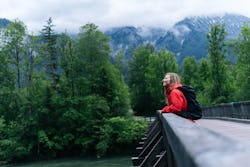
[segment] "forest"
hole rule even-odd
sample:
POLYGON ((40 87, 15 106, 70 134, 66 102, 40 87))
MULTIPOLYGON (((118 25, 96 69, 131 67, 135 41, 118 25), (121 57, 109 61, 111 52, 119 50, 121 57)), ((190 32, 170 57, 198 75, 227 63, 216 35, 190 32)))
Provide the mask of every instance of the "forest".
POLYGON ((133 49, 131 53, 131 59, 125 62, 123 50, 119 51, 115 57, 111 57, 110 39, 93 23, 89 23, 80 27, 77 37, 73 40, 68 33, 57 34, 54 30, 53 20, 49 18, 41 30, 39 35, 28 34, 26 25, 21 20, 16 20, 8 24, 7 28, 1 30, 0 37, 0 149, 0 161, 11 162, 77 156, 100 156, 119 154, 130 154, 148 126, 148 122, 139 116, 154 116, 157 110, 161 109, 165 104, 161 80, 166 72, 174 72, 179 73, 183 84, 190 85, 195 88, 198 100, 203 107, 235 101, 244 101, 250 99, 250 40, 250 28, 244 25, 238 38, 229 42, 225 42, 226 33, 223 25, 212 25, 207 35, 208 43, 208 55, 203 55, 204 59, 197 61, 193 55, 186 57, 181 65, 177 64, 175 55, 165 49, 156 51, 152 44, 145 44, 133 49), (236 57, 236 63, 227 59, 228 52, 236 57))

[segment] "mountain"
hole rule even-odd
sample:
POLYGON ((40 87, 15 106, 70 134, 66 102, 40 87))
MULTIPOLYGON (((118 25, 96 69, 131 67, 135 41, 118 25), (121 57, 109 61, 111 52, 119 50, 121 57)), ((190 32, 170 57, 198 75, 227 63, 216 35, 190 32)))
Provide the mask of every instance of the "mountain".
POLYGON ((104 32, 105 34, 106 35, 110 37, 111 41, 111 45, 113 52, 113 57, 120 50, 124 51, 126 57, 129 58, 132 49, 137 47, 140 45, 149 43, 154 45, 158 39, 166 33, 166 30, 165 30, 161 28, 138 27, 137 28, 132 26, 127 26, 123 27, 118 27, 112 28, 104 32))
POLYGON ((0 30, 2 28, 6 28, 7 26, 10 22, 10 21, 4 18, 0 18, 0 30))
MULTIPOLYGON (((184 58, 188 56, 195 56, 198 60, 203 57, 207 57, 207 47, 208 43, 206 35, 209 31, 212 24, 225 24, 225 28, 228 34, 225 40, 230 40, 238 37, 239 34, 243 25, 246 24, 250 27, 250 18, 240 15, 227 14, 220 16, 205 16, 189 17, 182 20, 178 22, 171 27, 167 29, 156 27, 135 27, 131 26, 117 27, 111 28, 103 32, 111 38, 111 46, 113 51, 111 56, 115 56, 119 50, 123 50, 127 59, 130 59, 132 49, 136 48, 140 45, 149 43, 153 45, 156 50, 166 49, 174 53, 176 57, 178 64, 181 64, 184 58)), ((0 29, 6 27, 10 22, 9 20, 0 18, 0 29)), ((78 35, 74 35, 74 39, 75 37, 78 35)))
POLYGON ((111 38, 111 45, 114 52, 113 54, 114 54, 120 49, 124 51, 126 55, 128 55, 131 48, 134 48, 138 46, 139 45, 143 44, 143 41, 142 36, 141 36, 137 33, 137 29, 134 27, 127 26, 125 27, 121 27, 113 28, 105 32, 105 34, 111 38))
POLYGON ((228 34, 225 40, 230 40, 238 37, 239 34, 243 25, 246 24, 250 25, 249 23, 250 19, 247 17, 240 15, 226 14, 222 16, 210 16, 190 17, 180 21, 175 24, 171 28, 167 29, 160 28, 134 27, 119 27, 110 29, 104 33, 111 38, 111 46, 113 50, 113 57, 120 48, 125 52, 126 57, 129 58, 130 56, 130 51, 140 45, 148 43, 152 44, 157 50, 166 49, 172 52, 176 55, 177 61, 180 64, 186 56, 195 56, 198 60, 202 58, 207 56, 207 47, 208 43, 206 35, 209 31, 212 24, 225 24, 225 28, 228 34))

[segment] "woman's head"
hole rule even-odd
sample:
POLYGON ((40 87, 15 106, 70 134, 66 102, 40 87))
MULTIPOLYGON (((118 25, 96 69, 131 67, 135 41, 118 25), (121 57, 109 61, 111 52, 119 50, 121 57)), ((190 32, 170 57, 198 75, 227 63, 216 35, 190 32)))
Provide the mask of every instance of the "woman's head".
POLYGON ((180 83, 180 76, 179 78, 178 74, 170 72, 171 73, 166 73, 164 79, 161 81, 163 82, 163 86, 168 87, 171 85, 175 84, 180 83))

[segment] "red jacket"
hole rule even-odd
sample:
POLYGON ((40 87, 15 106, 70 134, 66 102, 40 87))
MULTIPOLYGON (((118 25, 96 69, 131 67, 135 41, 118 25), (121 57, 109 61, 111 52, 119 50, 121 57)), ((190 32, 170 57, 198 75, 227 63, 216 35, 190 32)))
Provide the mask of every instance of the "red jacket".
POLYGON ((187 110, 187 101, 185 97, 182 92, 178 89, 175 89, 182 86, 183 85, 179 83, 177 84, 171 85, 171 86, 165 89, 165 96, 167 97, 168 101, 168 105, 166 106, 162 109, 162 113, 164 113, 169 112, 178 114, 182 112, 187 110))

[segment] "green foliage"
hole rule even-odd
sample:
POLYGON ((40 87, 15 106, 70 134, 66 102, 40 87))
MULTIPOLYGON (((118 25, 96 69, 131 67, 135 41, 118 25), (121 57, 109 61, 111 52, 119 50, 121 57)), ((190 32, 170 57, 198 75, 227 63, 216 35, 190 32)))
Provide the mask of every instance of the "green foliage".
POLYGON ((227 79, 228 77, 226 61, 225 38, 226 34, 224 25, 212 25, 209 33, 207 36, 209 44, 208 46, 208 50, 210 65, 210 73, 211 71, 210 78, 210 86, 209 84, 210 90, 209 95, 212 103, 217 104, 217 103, 228 102, 230 97, 230 86, 227 79))
POLYGON ((156 110, 160 109, 165 104, 162 84, 161 80, 167 72, 178 72, 178 67, 175 56, 170 52, 163 50, 153 53, 154 50, 152 46, 147 45, 145 46, 141 46, 135 49, 134 54, 130 63, 129 79, 129 83, 131 94, 132 104, 133 108, 136 112, 137 115, 154 115, 156 110))
POLYGON ((110 51, 111 51, 109 43, 109 38, 103 34, 104 33, 100 31, 96 25, 92 24, 86 24, 80 28, 80 31, 78 35, 77 44, 77 50, 78 56, 83 59, 81 60, 84 62, 84 66, 81 67, 86 69, 85 73, 88 78, 93 79, 94 79, 96 74, 99 72, 99 68, 108 62, 110 57, 110 51))
POLYGON ((128 111, 130 105, 129 100, 128 89, 123 80, 122 77, 118 77, 121 75, 117 69, 115 69, 113 65, 109 62, 110 56, 110 52, 109 39, 100 31, 96 28, 98 27, 93 24, 87 24, 81 28, 77 42, 77 55, 84 63, 82 68, 84 69, 83 73, 87 80, 86 87, 87 91, 86 92, 87 95, 96 95, 105 98, 109 107, 110 116, 126 115, 128 111))
MULTIPOLYGON (((0 51, 0 161, 7 160, 60 157, 70 155, 89 155, 94 154, 100 156, 112 153, 122 153, 121 148, 131 148, 144 133, 148 123, 141 119, 132 119, 131 104, 137 115, 151 115, 164 104, 163 90, 161 80, 166 72, 178 72, 178 67, 175 55, 165 50, 155 52, 153 46, 149 45, 140 46, 133 51, 132 59, 129 63, 129 71, 124 70, 123 53, 119 52, 113 66, 110 62, 110 40, 93 24, 87 24, 81 27, 77 39, 73 40, 69 35, 64 33, 60 35, 54 34, 52 21, 50 18, 42 31, 43 39, 26 34, 26 27, 20 20, 9 24, 7 28, 1 34, 2 43, 0 51), (128 75, 129 89, 124 80, 124 76, 120 73, 125 71, 128 75)), ((226 54, 224 47, 225 32, 223 26, 216 25, 211 27, 211 31, 208 35, 209 47, 209 59, 203 59, 199 62, 192 57, 186 58, 182 66, 182 80, 184 84, 191 84, 196 90, 199 101, 205 106, 222 102, 227 102, 232 99, 232 93, 237 92, 233 99, 244 100, 249 99, 249 64, 249 27, 244 27, 238 41, 234 43, 235 53, 238 57, 237 66, 225 60, 226 54)))
POLYGON ((122 150, 116 148, 117 146, 121 146, 125 148, 136 142, 142 137, 145 132, 146 128, 148 124, 145 120, 141 119, 135 119, 120 117, 113 117, 113 118, 106 120, 105 124, 101 129, 99 139, 99 141, 96 146, 97 152, 99 156, 100 156, 104 155, 107 151, 120 154, 122 153, 122 150))
POLYGON ((15 21, 8 24, 7 28, 3 30, 3 40, 4 46, 2 49, 2 50, 5 54, 7 56, 7 60, 8 60, 13 71, 15 71, 16 81, 18 89, 20 90, 22 86, 21 79, 21 78, 23 74, 23 57, 25 54, 24 39, 26 35, 26 27, 23 22, 19 21, 20 20, 15 20, 15 21))
POLYGON ((14 118, 15 116, 15 114, 13 110, 15 109, 15 105, 12 99, 15 99, 15 93, 14 95, 15 89, 15 76, 13 71, 10 67, 8 63, 9 61, 5 53, 1 51, 0 52, 0 101, 1 99, 0 108, 0 115, 2 116, 8 121, 14 118))
POLYGON ((121 51, 123 50, 119 50, 115 57, 113 58, 114 64, 114 65, 120 72, 122 74, 125 76, 126 71, 124 59, 125 57, 124 53, 121 51))
POLYGON ((249 27, 245 25, 242 29, 238 39, 234 45, 236 54, 238 60, 236 66, 236 74, 235 78, 236 84, 236 94, 235 96, 237 100, 249 100, 250 98, 250 84, 249 86, 250 80, 250 35, 250 29, 249 27))
POLYGON ((0 140, 0 160, 4 161, 5 160, 10 161, 16 158, 19 158, 24 157, 28 155, 30 150, 29 149, 22 140, 22 134, 21 127, 16 123, 18 122, 11 122, 8 124, 7 125, 1 117, 0 120, 0 135, 1 133, 0 140))
POLYGON ((131 99, 132 107, 136 114, 139 115, 149 115, 151 111, 152 107, 151 101, 152 99, 147 89, 146 78, 147 68, 149 64, 149 57, 154 51, 154 50, 153 46, 149 45, 144 45, 146 46, 140 46, 133 51, 133 54, 131 60, 129 64, 129 82, 128 82, 131 94, 131 99))
POLYGON ((46 73, 54 89, 56 89, 57 85, 59 81, 58 66, 58 57, 56 51, 56 44, 57 36, 54 31, 53 28, 54 27, 52 18, 49 18, 47 21, 47 25, 45 25, 41 32, 41 37, 42 43, 41 48, 40 50, 41 54, 44 58, 43 64, 45 69, 46 69, 46 73))
POLYGON ((123 117, 128 116, 130 109, 130 103, 128 89, 120 72, 109 62, 110 58, 110 52, 109 39, 93 24, 88 24, 82 27, 81 31, 75 45, 74 41, 66 34, 62 34, 58 36, 54 34, 52 21, 50 18, 42 32, 42 40, 38 42, 38 38, 29 35, 25 44, 26 52, 22 52, 22 66, 19 66, 22 78, 22 87, 16 84, 16 71, 12 69, 11 53, 7 52, 9 48, 13 47, 11 43, 4 45, 0 53, 0 58, 1 62, 0 73, 1 84, 0 91, 0 113, 3 117, 6 123, 0 121, 1 133, 5 135, 0 139, 1 147, 0 154, 2 160, 7 159, 41 157, 56 157, 60 155, 67 155, 73 153, 84 154, 95 152, 95 146, 99 141, 99 136, 101 128, 105 125, 105 120, 110 118, 119 116, 123 117))
POLYGON ((150 115, 154 115, 156 110, 160 109, 165 105, 164 94, 164 90, 162 84, 162 80, 161 80, 167 72, 178 72, 178 67, 175 56, 172 53, 165 50, 162 50, 155 53, 156 54, 151 54, 149 57, 149 63, 146 69, 145 77, 146 83, 146 89, 150 94, 152 98, 150 102, 152 107, 148 110, 150 110, 150 115))
POLYGON ((210 100, 209 95, 208 93, 210 88, 209 85, 210 78, 209 80, 210 74, 210 70, 208 60, 204 59, 203 59, 199 62, 195 59, 196 58, 192 56, 184 59, 182 67, 182 72, 181 79, 182 83, 186 85, 190 85, 195 89, 198 101, 199 101, 202 106, 206 106, 206 105, 210 104, 210 100))
POLYGON ((182 67, 182 72, 181 79, 182 83, 188 85, 193 85, 191 86, 196 87, 196 82, 198 85, 199 81, 197 83, 198 75, 197 77, 198 73, 198 63, 196 59, 194 58, 196 57, 190 56, 192 57, 188 57, 184 59, 182 67))
MULTIPOLYGON (((59 64, 62 69, 63 73, 61 76, 60 81, 61 79, 60 85, 62 90, 65 94, 65 96, 69 96, 72 97, 76 95, 77 90, 76 85, 77 87, 76 80, 77 79, 81 77, 78 74, 77 70, 79 66, 77 64, 77 58, 75 53, 75 49, 73 41, 68 34, 64 33, 58 37, 57 45, 58 51, 59 56, 60 54, 59 64)), ((81 82, 80 85, 84 83, 82 82, 81 82)))
POLYGON ((195 90, 196 88, 197 97, 198 101, 203 105, 201 106, 207 106, 211 104, 211 99, 209 97, 209 92, 210 86, 209 88, 210 76, 210 70, 209 63, 207 59, 202 59, 199 64, 198 66, 198 70, 197 75, 198 73, 198 79, 196 81, 195 90))

